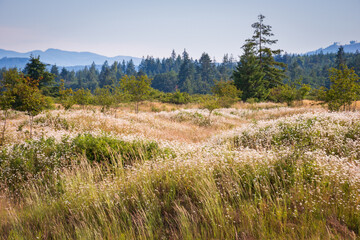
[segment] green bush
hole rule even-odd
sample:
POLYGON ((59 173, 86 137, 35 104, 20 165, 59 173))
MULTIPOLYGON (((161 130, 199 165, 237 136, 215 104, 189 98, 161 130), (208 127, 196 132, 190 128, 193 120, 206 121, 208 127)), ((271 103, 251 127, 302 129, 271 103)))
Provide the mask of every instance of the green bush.
POLYGON ((174 156, 174 153, 169 149, 161 149, 155 141, 137 141, 127 142, 108 136, 94 136, 90 134, 83 135, 79 135, 73 139, 65 138, 60 142, 56 142, 55 138, 43 138, 36 140, 30 140, 22 144, 17 144, 7 149, 0 150, 0 188, 7 188, 11 191, 17 192, 26 182, 38 179, 48 179, 58 173, 60 169, 77 163, 78 156, 85 156, 90 162, 107 163, 111 164, 113 161, 120 162, 125 166, 130 165, 138 161, 144 161, 153 159, 159 156, 161 157, 174 156))
POLYGON ((105 161, 108 162, 120 158, 124 165, 130 165, 136 161, 140 161, 149 160, 164 153, 169 153, 169 149, 163 152, 160 148, 156 142, 146 142, 138 141, 128 142, 116 139, 112 137, 106 136, 100 136, 96 137, 90 134, 78 135, 73 141, 74 147, 74 152, 80 154, 84 154, 89 161, 94 162, 94 161, 99 162, 105 161))
POLYGON ((38 140, 30 140, 23 144, 19 144, 7 149, 3 149, 0 153, 0 186, 7 188, 11 191, 16 191, 21 190, 21 186, 28 181, 35 180, 40 177, 46 179, 49 175, 57 174, 55 170, 69 165, 72 158, 76 156, 71 150, 72 148, 71 143, 64 139, 62 143, 58 144, 54 138, 42 138, 38 140))
POLYGON ((191 122, 196 125, 201 126, 207 126, 210 124, 209 119, 200 113, 196 112, 194 113, 183 111, 182 111, 178 113, 174 116, 170 118, 173 120, 179 122, 191 122))

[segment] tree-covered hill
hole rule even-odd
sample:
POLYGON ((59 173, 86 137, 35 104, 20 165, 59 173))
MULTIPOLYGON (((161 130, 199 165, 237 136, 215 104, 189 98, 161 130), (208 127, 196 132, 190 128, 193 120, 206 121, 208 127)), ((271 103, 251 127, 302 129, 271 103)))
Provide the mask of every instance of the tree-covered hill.
MULTIPOLYGON (((211 93, 210 89, 214 84, 214 80, 228 80, 232 79, 233 72, 237 64, 238 59, 225 54, 221 62, 217 62, 211 59, 208 53, 204 53, 197 59, 192 59, 185 49, 182 54, 176 54, 174 50, 168 58, 156 58, 149 56, 141 60, 140 64, 137 66, 134 61, 115 61, 112 64, 106 61, 100 66, 95 64, 81 68, 62 68, 55 65, 49 66, 50 72, 56 75, 55 80, 59 83, 60 79, 64 79, 65 87, 74 89, 87 88, 93 91, 98 87, 103 87, 109 85, 117 84, 120 78, 125 75, 135 75, 144 73, 153 79, 152 84, 153 88, 166 92, 174 92, 177 90, 190 93, 211 93)), ((327 54, 319 53, 311 55, 296 55, 284 54, 275 56, 275 60, 287 64, 285 81, 283 82, 288 83, 300 80, 304 83, 316 88, 323 86, 329 87, 328 69, 336 66, 336 54, 327 54)), ((346 65, 350 68, 354 68, 355 72, 360 76, 360 52, 354 53, 344 53, 344 58, 346 65)), ((4 68, 0 70, 0 78, 5 70, 4 68)))
MULTIPOLYGON (((332 54, 328 54, 318 53, 320 54, 306 55, 291 55, 287 54, 283 55, 278 55, 275 59, 288 65, 287 69, 285 82, 293 82, 299 79, 302 79, 302 82, 316 88, 323 86, 328 87, 329 83, 328 77, 329 75, 329 68, 336 67, 336 53, 332 54)), ((360 75, 360 52, 354 53, 344 53, 344 57, 345 63, 349 68, 354 68, 356 74, 360 75)))

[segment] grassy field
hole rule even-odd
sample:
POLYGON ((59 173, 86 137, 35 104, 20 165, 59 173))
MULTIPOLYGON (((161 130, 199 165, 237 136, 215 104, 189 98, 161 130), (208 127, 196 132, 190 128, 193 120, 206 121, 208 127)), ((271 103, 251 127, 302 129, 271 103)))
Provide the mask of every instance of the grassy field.
POLYGON ((6 134, 6 143, 0 150, 0 239, 360 239, 360 112, 331 113, 309 102, 290 108, 280 104, 269 103, 251 104, 237 104, 232 108, 215 110, 209 121, 207 110, 198 109, 196 105, 180 106, 148 102, 141 106, 142 112, 134 114, 129 104, 103 114, 98 107, 76 108, 70 111, 58 110, 46 111, 34 118, 34 140, 28 140, 29 132, 28 117, 18 112, 11 112, 6 134))

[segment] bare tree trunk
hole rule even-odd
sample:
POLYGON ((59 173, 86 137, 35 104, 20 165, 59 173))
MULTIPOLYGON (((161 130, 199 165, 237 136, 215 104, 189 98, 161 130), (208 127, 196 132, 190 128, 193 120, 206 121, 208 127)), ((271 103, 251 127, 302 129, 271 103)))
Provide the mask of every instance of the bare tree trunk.
POLYGON ((135 109, 136 114, 137 114, 139 110, 138 109, 139 102, 136 102, 136 111, 135 109))

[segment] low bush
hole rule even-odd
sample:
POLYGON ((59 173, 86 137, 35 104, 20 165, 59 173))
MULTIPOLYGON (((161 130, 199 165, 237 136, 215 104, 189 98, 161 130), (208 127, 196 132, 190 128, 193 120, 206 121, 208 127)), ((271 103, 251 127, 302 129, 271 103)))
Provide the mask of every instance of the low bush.
POLYGON ((171 117, 172 120, 179 122, 190 122, 196 125, 201 126, 207 126, 210 124, 209 119, 202 114, 197 112, 190 112, 182 111, 171 117))
POLYGON ((103 161, 110 162, 114 160, 121 160, 124 166, 128 165, 132 165, 134 162, 150 160, 158 156, 164 156, 163 154, 167 155, 172 152, 168 149, 162 150, 156 142, 152 141, 147 142, 145 141, 136 141, 128 142, 104 135, 103 136, 95 137, 90 134, 78 135, 73 141, 74 147, 74 153, 85 155, 88 160, 92 162, 101 162, 103 161))
POLYGON ((18 144, 0 151, 0 188, 10 190, 10 192, 18 192, 26 182, 42 178, 45 179, 57 174, 61 169, 78 163, 79 157, 85 157, 88 161, 93 162, 110 164, 115 162, 120 163, 124 166, 128 166, 141 161, 151 160, 157 157, 171 157, 175 154, 169 149, 161 149, 157 143, 153 141, 135 141, 129 142, 117 139, 106 135, 96 136, 89 134, 83 134, 71 139, 67 137, 63 138, 61 142, 57 142, 54 138, 41 138, 37 140, 30 140, 23 144, 18 144))

